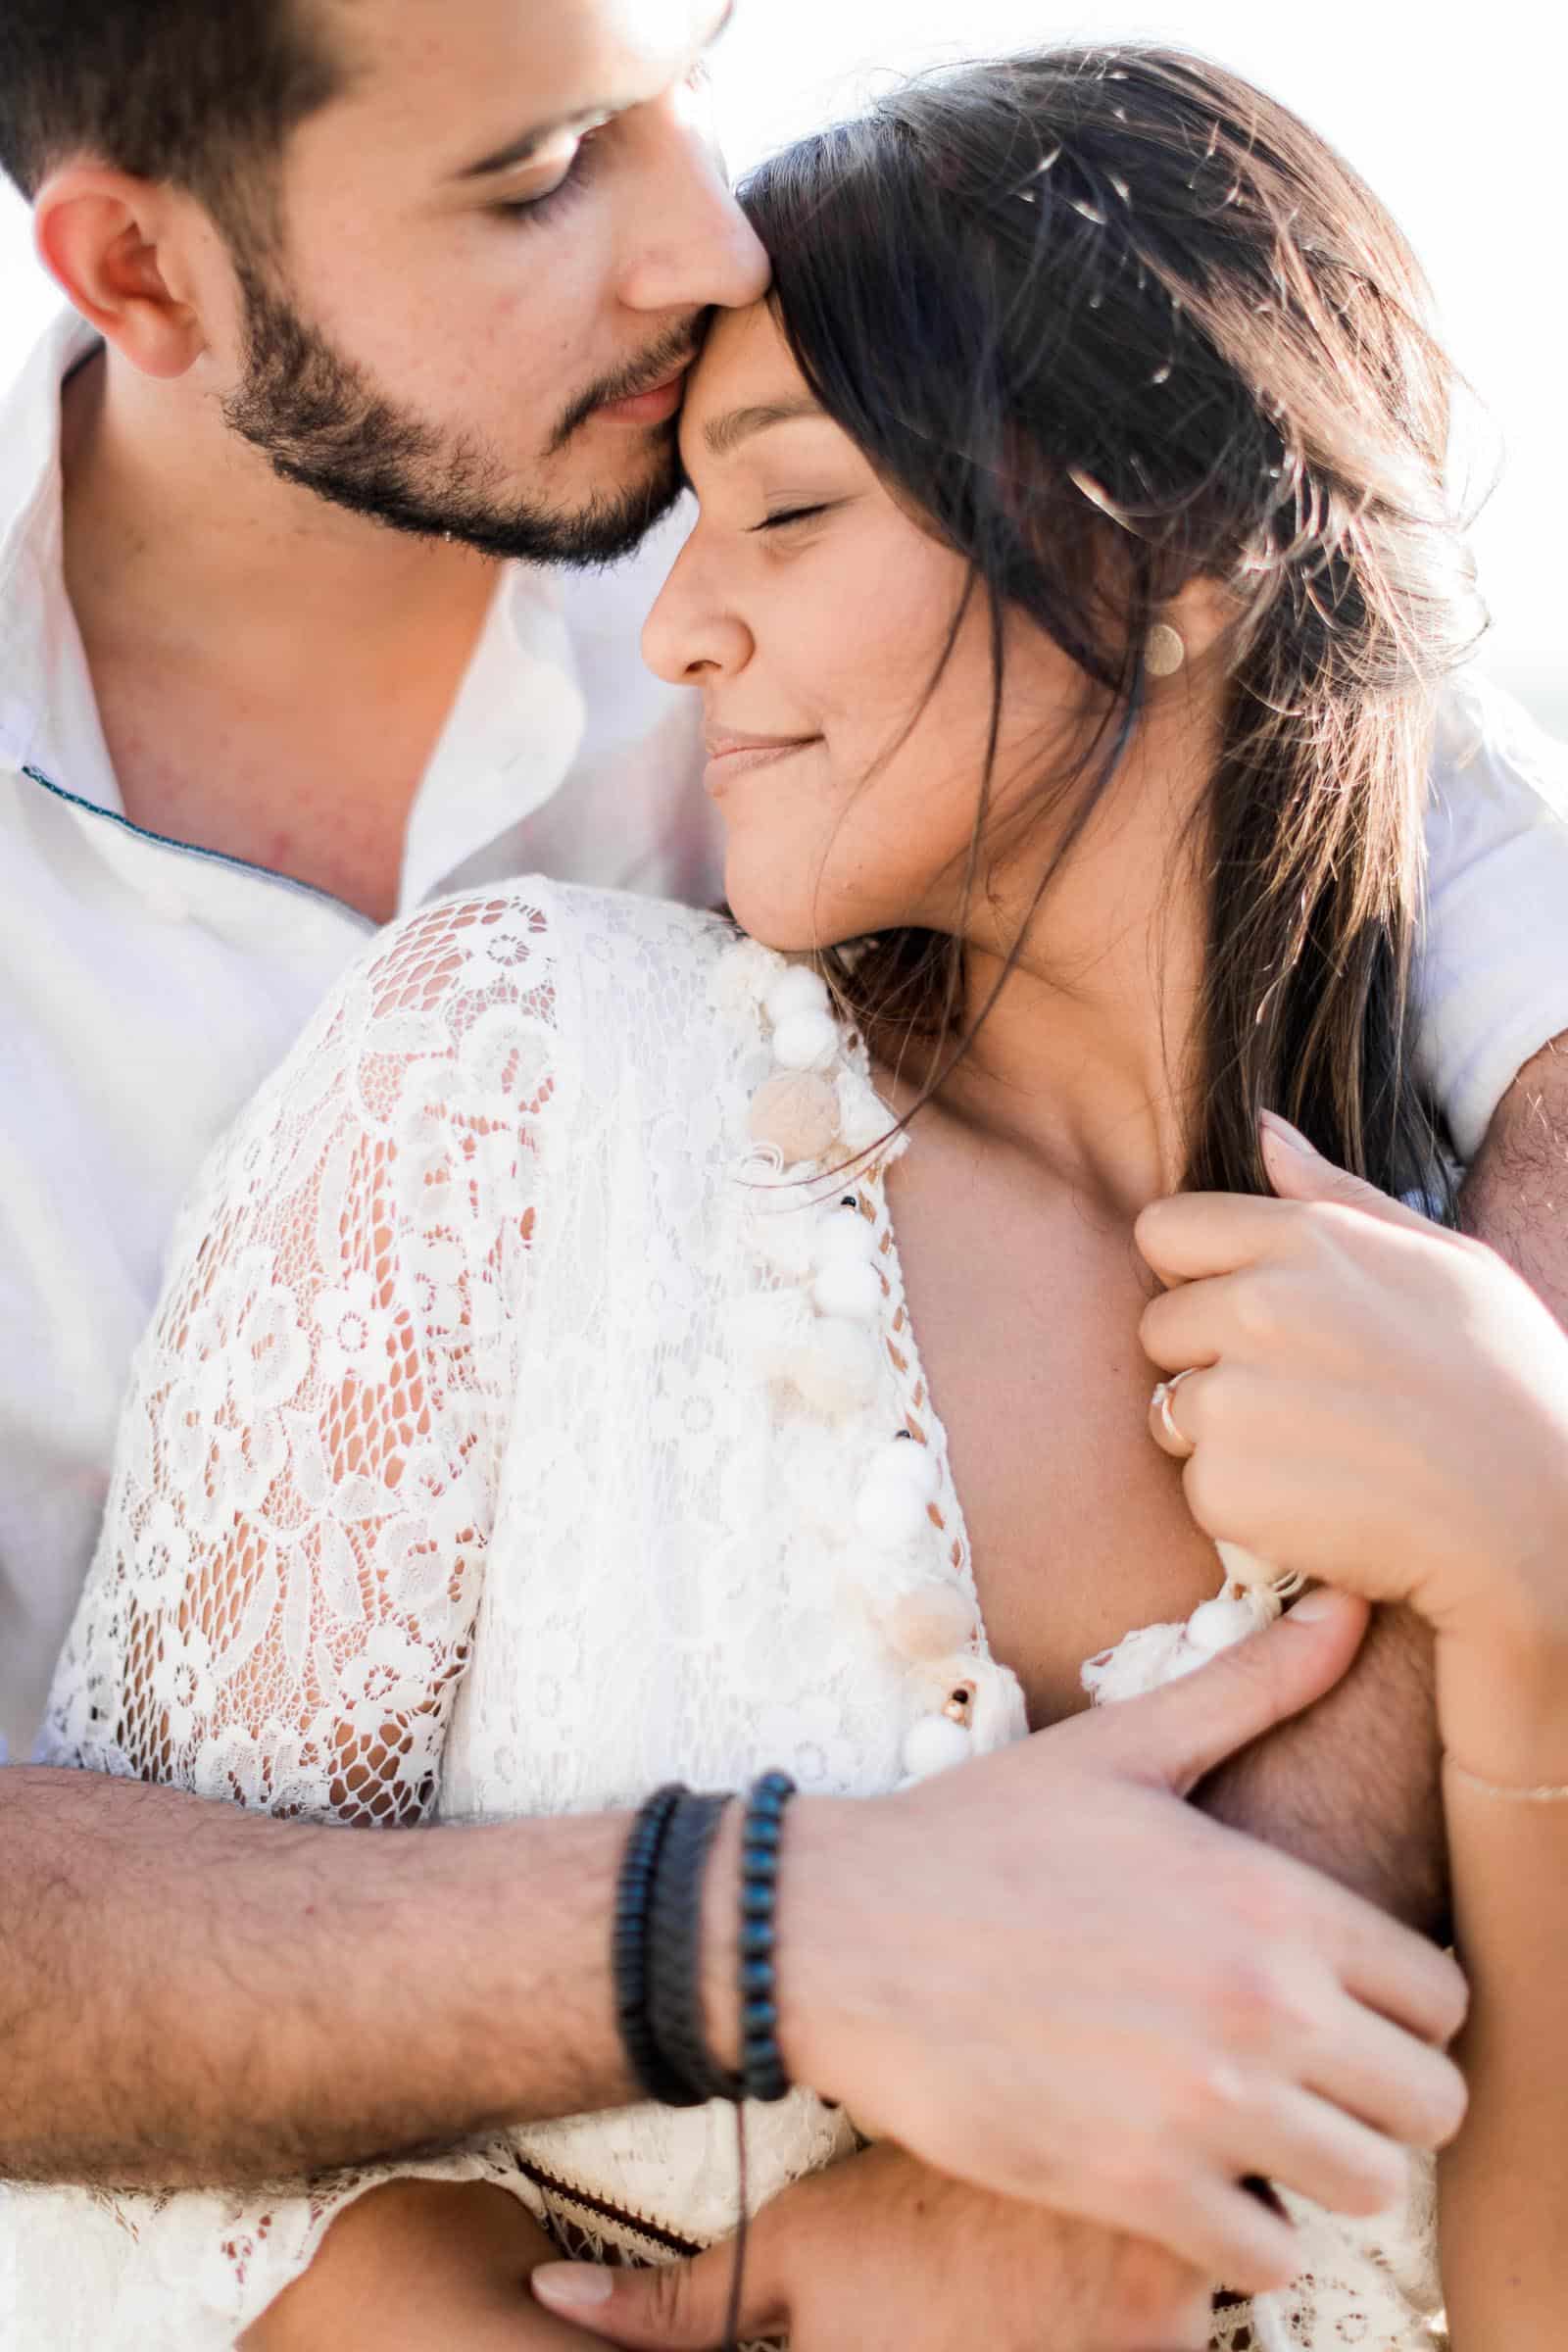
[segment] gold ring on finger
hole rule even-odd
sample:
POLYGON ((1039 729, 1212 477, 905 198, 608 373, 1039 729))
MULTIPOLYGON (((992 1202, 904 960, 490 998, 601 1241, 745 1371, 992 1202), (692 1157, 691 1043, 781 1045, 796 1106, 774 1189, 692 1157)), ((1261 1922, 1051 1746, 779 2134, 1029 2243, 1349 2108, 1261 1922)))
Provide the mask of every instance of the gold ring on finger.
POLYGON ((1197 1367, 1190 1367, 1158 1383, 1153 1392, 1152 1403, 1157 1412, 1161 1427, 1173 1449, 1191 1454, 1196 1448, 1195 1443, 1176 1423, 1172 1410, 1172 1399, 1181 1383, 1192 1376, 1197 1367))

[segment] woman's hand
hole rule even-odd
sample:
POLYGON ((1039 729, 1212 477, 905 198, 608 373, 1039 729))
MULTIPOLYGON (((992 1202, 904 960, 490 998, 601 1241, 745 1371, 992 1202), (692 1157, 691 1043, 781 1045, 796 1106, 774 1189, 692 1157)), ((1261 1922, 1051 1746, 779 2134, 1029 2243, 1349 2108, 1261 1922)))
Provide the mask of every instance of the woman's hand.
MULTIPOLYGON (((956 2183, 891 2146, 880 2146, 780 2193, 754 2222, 749 2236, 738 2334, 744 2339, 788 2334, 793 2352, 1200 2352, 1210 2336, 1210 2291, 1203 2277, 1157 2247, 956 2183)), ((610 2342, 645 2352, 706 2352, 723 2340, 735 2253, 724 2244, 694 2260, 652 2273, 555 2264, 534 2272, 533 2290, 550 2308, 610 2342)))
POLYGON ((1527 1286, 1488 1248, 1439 1227, 1333 1167, 1282 1122, 1265 1120, 1264 1153, 1279 1199, 1193 1195, 1157 1201, 1138 1220, 1138 1246, 1168 1291, 1148 1307, 1141 1332, 1150 1358, 1166 1373, 1189 1372, 1168 1398, 1176 1439, 1153 1409, 1150 1426, 1160 1445, 1186 1458, 1186 1494, 1199 1525, 1275 1564, 1383 1601, 1409 1602, 1439 1631, 1497 1656, 1568 1641, 1568 1337, 1527 1286))
POLYGON ((584 2352, 585 2339, 563 2319, 551 2317, 528 2293, 528 2278, 537 2266, 557 2258, 552 2242, 524 2207, 505 2189, 485 2183, 401 2179, 368 2191, 345 2209, 327 2231, 313 2263, 241 2336, 236 2352, 584 2352))

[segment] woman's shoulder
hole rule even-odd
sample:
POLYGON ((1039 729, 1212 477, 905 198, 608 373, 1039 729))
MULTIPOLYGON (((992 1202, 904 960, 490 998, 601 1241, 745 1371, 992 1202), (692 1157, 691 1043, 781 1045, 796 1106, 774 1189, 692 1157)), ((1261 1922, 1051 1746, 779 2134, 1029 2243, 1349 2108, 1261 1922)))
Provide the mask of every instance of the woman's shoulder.
POLYGON ((502 1138, 524 1139, 537 1171, 593 1154, 608 1132, 664 1120, 728 1133, 745 1099, 762 1042, 760 999, 782 960, 743 937, 726 917, 666 902, 527 876, 435 901, 376 935, 204 1165, 179 1222, 182 1236, 246 1200, 257 1205, 368 1144, 415 1171, 441 1163, 462 1137, 465 1161, 503 1159, 502 1138))
POLYGON ((432 902, 378 933, 323 1002, 288 1054, 210 1154, 182 1207, 171 1260, 195 1257, 220 1224, 237 1247, 255 1247, 319 1199, 352 1201, 378 1171, 393 1170, 397 1224, 423 1231, 433 1214, 447 1237, 471 1229, 481 1253, 511 1212, 572 1188, 584 1167, 604 1163, 614 1136, 642 1134, 669 1153, 714 1151, 732 1131, 761 1041, 760 990, 780 960, 742 937, 726 917, 669 903, 528 876, 432 902))
POLYGON ((587 887, 532 874, 439 899, 380 932, 361 966, 361 976, 378 996, 394 974, 399 998, 416 973, 442 995, 485 984, 490 971, 508 973, 515 985, 526 973, 535 985, 549 978, 562 982, 592 968, 641 974, 654 986, 703 985, 742 938, 727 915, 625 891, 587 887))
POLYGON ((553 1091, 563 1110, 576 1079, 598 1094, 618 1071, 682 1092, 721 1084, 725 1067, 739 1068, 759 1046, 760 997, 784 960, 745 938, 727 916, 649 897, 528 876, 434 902, 380 934, 328 1017, 352 1040, 351 1058, 360 1063, 436 1053, 499 1080, 514 1046, 530 1037, 549 1054, 553 1091))

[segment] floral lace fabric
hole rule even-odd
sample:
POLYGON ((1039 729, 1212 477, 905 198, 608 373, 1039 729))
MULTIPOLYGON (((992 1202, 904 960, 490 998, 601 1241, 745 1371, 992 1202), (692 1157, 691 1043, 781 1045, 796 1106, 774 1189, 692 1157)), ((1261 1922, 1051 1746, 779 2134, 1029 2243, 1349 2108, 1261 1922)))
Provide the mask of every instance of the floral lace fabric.
MULTIPOLYGON (((604 1809, 633 1803, 663 1778, 723 1787, 782 1765, 808 1790, 871 1793, 898 1783, 906 1706, 901 1666, 835 1579, 834 1558, 869 1450, 916 1428, 942 1472, 936 1515, 967 1579, 967 1539, 908 1320, 879 1172, 858 1180, 885 1270, 876 1393, 833 1417, 781 1413, 745 1353, 745 1314, 761 1282, 742 1163, 750 1100, 770 1066, 756 1008, 757 958, 720 922, 648 901, 533 884, 443 903, 385 936, 341 986, 208 1164, 179 1222, 163 1301, 135 1363, 99 1551, 56 1675, 42 1749, 47 1761, 161 1780, 281 1815, 373 1825, 604 1809)), ((736 2166, 730 2111, 642 2109, 522 2128, 440 2161, 340 2175, 265 2196, 19 2191, 0 2211, 18 2260, 24 2340, 62 2352, 218 2352, 300 2274, 343 2203, 391 2175, 496 2180, 562 2230, 611 2208, 701 2245, 733 2226, 736 2166)), ((1220 2320, 1223 2348, 1423 2344, 1431 2230, 1366 2249, 1320 2220, 1310 2286, 1220 2320)), ((854 2148, 851 2123, 802 2091, 751 2120, 755 2200, 854 2148)), ((604 2225, 603 2244, 638 2256, 638 2230, 604 2225)), ((857 1121, 878 1116, 861 1060, 857 1121)))

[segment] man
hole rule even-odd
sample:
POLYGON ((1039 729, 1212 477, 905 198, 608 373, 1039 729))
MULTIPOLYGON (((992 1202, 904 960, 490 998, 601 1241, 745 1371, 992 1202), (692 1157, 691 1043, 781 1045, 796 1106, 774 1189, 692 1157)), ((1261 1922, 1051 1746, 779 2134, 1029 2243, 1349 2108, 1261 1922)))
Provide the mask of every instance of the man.
MULTIPOLYGON (((659 570, 561 584, 546 566, 590 564, 630 546, 671 501, 677 382, 707 308, 755 299, 767 270, 707 147, 697 87, 716 0, 82 0, 62 27, 57 0, 10 0, 0 30, 0 157, 34 201, 39 244, 83 323, 50 340, 0 424, 8 511, 0 522, 6 925, 1 1282, 12 1365, 0 1403, 0 1567, 6 1725, 25 1740, 93 1540, 120 1390, 179 1196, 205 1146, 284 1050, 371 925, 442 889, 527 867, 700 897, 710 888, 686 714, 637 668, 633 621, 659 570)), ((624 2097, 595 1974, 612 1843, 595 1825, 349 1840, 198 1805, 173 1792, 14 1770, 3 1785, 0 2168, 32 2177, 252 2178, 458 2135, 509 2115, 624 2097), (220 1923, 202 1908, 193 1850, 231 1889, 220 1923)), ((1208 1744, 1175 1706, 1156 1720, 1148 1753, 1094 1726, 1109 1808, 1153 1778, 1177 1799, 1195 1774, 1327 1686, 1336 1660, 1314 1653, 1216 1715, 1208 1744)), ((1329 1824, 1290 1807, 1294 1749, 1284 1742, 1235 1770, 1212 1803, 1422 1915, 1431 1874, 1380 1869, 1376 1819, 1342 1852, 1329 1824)), ((1492 762, 1451 804, 1478 838, 1447 871, 1568 889, 1568 843, 1507 762, 1492 762)), ((1513 1137, 1568 1129, 1555 1068, 1502 1108, 1487 1165, 1492 1238, 1510 1237, 1513 1137)), ((1533 985, 1534 1036, 1493 1023, 1510 1070, 1463 1074, 1489 1111, 1512 1067, 1568 1017, 1533 985)), ((1429 1765, 1418 1731, 1387 1798, 1392 1846, 1429 1765)), ((1224 1838, 1224 1873, 1271 1888, 1273 1856, 1224 1838)), ((1312 1737, 1344 1740, 1361 1700, 1354 1677, 1312 1737)), ((857 1874, 843 1849, 813 1879, 825 1906, 857 1874)), ((1043 1905, 1072 1911, 1031 1829, 1043 1905)), ((1405 1671, 1394 1638, 1362 1676, 1405 1671)), ((1499 944, 1498 1007, 1518 1003, 1499 944)), ((1534 1233, 1549 1280, 1554 1237, 1534 1233)))

